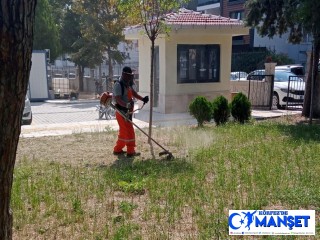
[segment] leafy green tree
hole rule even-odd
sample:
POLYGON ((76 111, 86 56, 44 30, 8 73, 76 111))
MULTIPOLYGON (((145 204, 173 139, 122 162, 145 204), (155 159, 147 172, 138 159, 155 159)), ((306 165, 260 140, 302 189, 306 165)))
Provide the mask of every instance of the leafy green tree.
POLYGON ((150 74, 150 103, 149 126, 149 137, 148 141, 151 145, 152 127, 152 116, 153 112, 154 92, 154 62, 155 42, 160 34, 169 34, 169 28, 165 24, 164 20, 164 15, 170 11, 178 9, 184 1, 180 1, 164 0, 161 1, 157 0, 121 0, 120 2, 121 8, 123 12, 128 18, 128 23, 132 24, 136 23, 140 24, 144 31, 147 36, 151 42, 151 54, 150 65, 151 69, 150 74))
POLYGON ((10 208, 11 191, 13 182, 13 175, 17 149, 21 127, 21 122, 31 66, 31 58, 33 42, 33 31, 35 15, 36 0, 30 0, 26 1, 0 1, 0 90, 0 183, 0 240, 8 240, 12 239, 12 231, 13 219, 12 212, 10 208))
POLYGON ((62 22, 60 33, 61 38, 60 39, 62 50, 65 53, 72 53, 76 51, 75 47, 73 45, 78 39, 82 38, 82 36, 80 26, 80 15, 76 13, 69 8, 67 8, 62 22))
POLYGON ((52 8, 47 0, 39 0, 36 9, 35 22, 34 31, 34 35, 33 50, 39 50, 50 49, 50 60, 54 60, 61 54, 59 36, 59 28, 55 23, 54 18, 52 14, 52 8))
POLYGON ((302 115, 310 117, 310 124, 313 116, 314 117, 320 118, 320 81, 316 81, 318 73, 318 67, 320 44, 320 1, 308 0, 248 0, 245 5, 248 13, 246 19, 247 24, 250 26, 256 27, 261 36, 265 36, 272 37, 277 34, 281 35, 288 32, 290 36, 288 40, 292 43, 300 43, 303 39, 303 33, 310 33, 313 38, 312 64, 310 64, 309 76, 307 78, 305 97, 303 111, 302 115))
POLYGON ((114 62, 122 63, 125 57, 118 51, 117 46, 124 38, 122 32, 124 24, 123 25, 123 20, 118 13, 118 9, 115 1, 110 0, 108 1, 98 0, 92 1, 86 0, 74 2, 66 11, 65 17, 62 26, 61 34, 63 37, 61 41, 63 50, 70 55, 71 60, 79 67, 79 72, 80 90, 83 90, 83 72, 85 67, 93 68, 94 66, 99 65, 105 60, 107 60, 109 64, 109 75, 113 76, 112 66, 114 62))
POLYGON ((51 7, 51 12, 53 17, 56 24, 56 26, 57 24, 60 30, 64 19, 65 14, 67 9, 70 8, 71 4, 72 4, 73 0, 48 0, 51 7))

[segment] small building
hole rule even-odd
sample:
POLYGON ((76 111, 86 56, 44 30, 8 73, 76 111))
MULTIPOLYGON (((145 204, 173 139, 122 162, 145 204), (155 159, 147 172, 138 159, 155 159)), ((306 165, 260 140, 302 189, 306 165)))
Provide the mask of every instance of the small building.
MULTIPOLYGON (((197 96, 204 96, 211 100, 222 94, 230 100, 230 77, 231 67, 232 37, 235 36, 248 34, 249 30, 241 20, 227 18, 209 14, 204 14, 190 10, 180 8, 179 12, 167 14, 165 18, 165 23, 172 28, 168 36, 159 35, 155 43, 154 97, 154 111, 164 113, 168 113, 187 112, 190 102, 197 96)), ((125 36, 127 40, 138 40, 139 48, 139 92, 143 95, 150 95, 151 49, 151 42, 147 36, 143 34, 141 26, 135 26, 125 29, 125 36)))

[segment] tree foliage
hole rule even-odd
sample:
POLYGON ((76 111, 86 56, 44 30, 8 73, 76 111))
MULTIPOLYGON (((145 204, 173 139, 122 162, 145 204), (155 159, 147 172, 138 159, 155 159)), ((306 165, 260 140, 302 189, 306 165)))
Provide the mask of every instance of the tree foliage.
POLYGON ((64 52, 69 54, 71 59, 80 69, 79 75, 80 79, 80 90, 82 81, 84 67, 92 68, 100 64, 105 60, 108 61, 109 69, 109 74, 113 75, 111 66, 114 62, 122 63, 125 57, 117 48, 119 43, 125 39, 122 33, 124 25, 124 20, 119 13, 116 1, 112 0, 107 1, 101 0, 95 0, 93 1, 85 0, 83 1, 75 1, 67 6, 62 24, 61 33, 61 45, 64 52))
POLYGON ((247 25, 252 26, 257 28, 260 35, 265 36, 272 37, 276 35, 282 35, 289 32, 289 36, 288 40, 292 43, 300 43, 303 39, 304 34, 307 33, 311 34, 313 38, 313 45, 312 64, 310 64, 309 77, 308 75, 304 104, 303 115, 312 117, 312 113, 314 113, 314 117, 320 117, 320 82, 316 81, 318 72, 317 71, 318 67, 320 44, 320 1, 308 0, 248 0, 246 3, 247 14, 246 21, 247 25))
POLYGON ((53 10, 51 5, 49 4, 48 0, 42 0, 38 2, 36 9, 35 22, 34 31, 34 35, 33 50, 39 50, 50 49, 50 56, 51 60, 56 59, 61 53, 59 37, 59 27, 56 25, 55 20, 52 14, 53 10))

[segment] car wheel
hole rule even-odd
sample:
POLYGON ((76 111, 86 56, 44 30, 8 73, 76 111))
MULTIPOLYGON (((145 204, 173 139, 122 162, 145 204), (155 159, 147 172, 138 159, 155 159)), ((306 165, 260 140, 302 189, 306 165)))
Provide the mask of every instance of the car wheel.
POLYGON ((31 115, 29 120, 24 121, 24 124, 27 125, 31 125, 32 121, 32 113, 30 113, 31 115))
POLYGON ((275 92, 273 93, 272 104, 272 109, 280 109, 281 107, 279 104, 279 97, 277 93, 275 92))

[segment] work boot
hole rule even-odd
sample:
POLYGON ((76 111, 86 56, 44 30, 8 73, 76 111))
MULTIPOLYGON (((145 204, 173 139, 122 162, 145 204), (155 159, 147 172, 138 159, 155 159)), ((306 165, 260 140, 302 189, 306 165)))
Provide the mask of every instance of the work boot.
POLYGON ((135 152, 133 153, 127 153, 127 157, 134 157, 139 156, 142 154, 139 152, 135 152))
POLYGON ((119 156, 117 155, 122 155, 126 153, 126 152, 122 150, 119 152, 114 151, 113 154, 114 155, 119 156))

